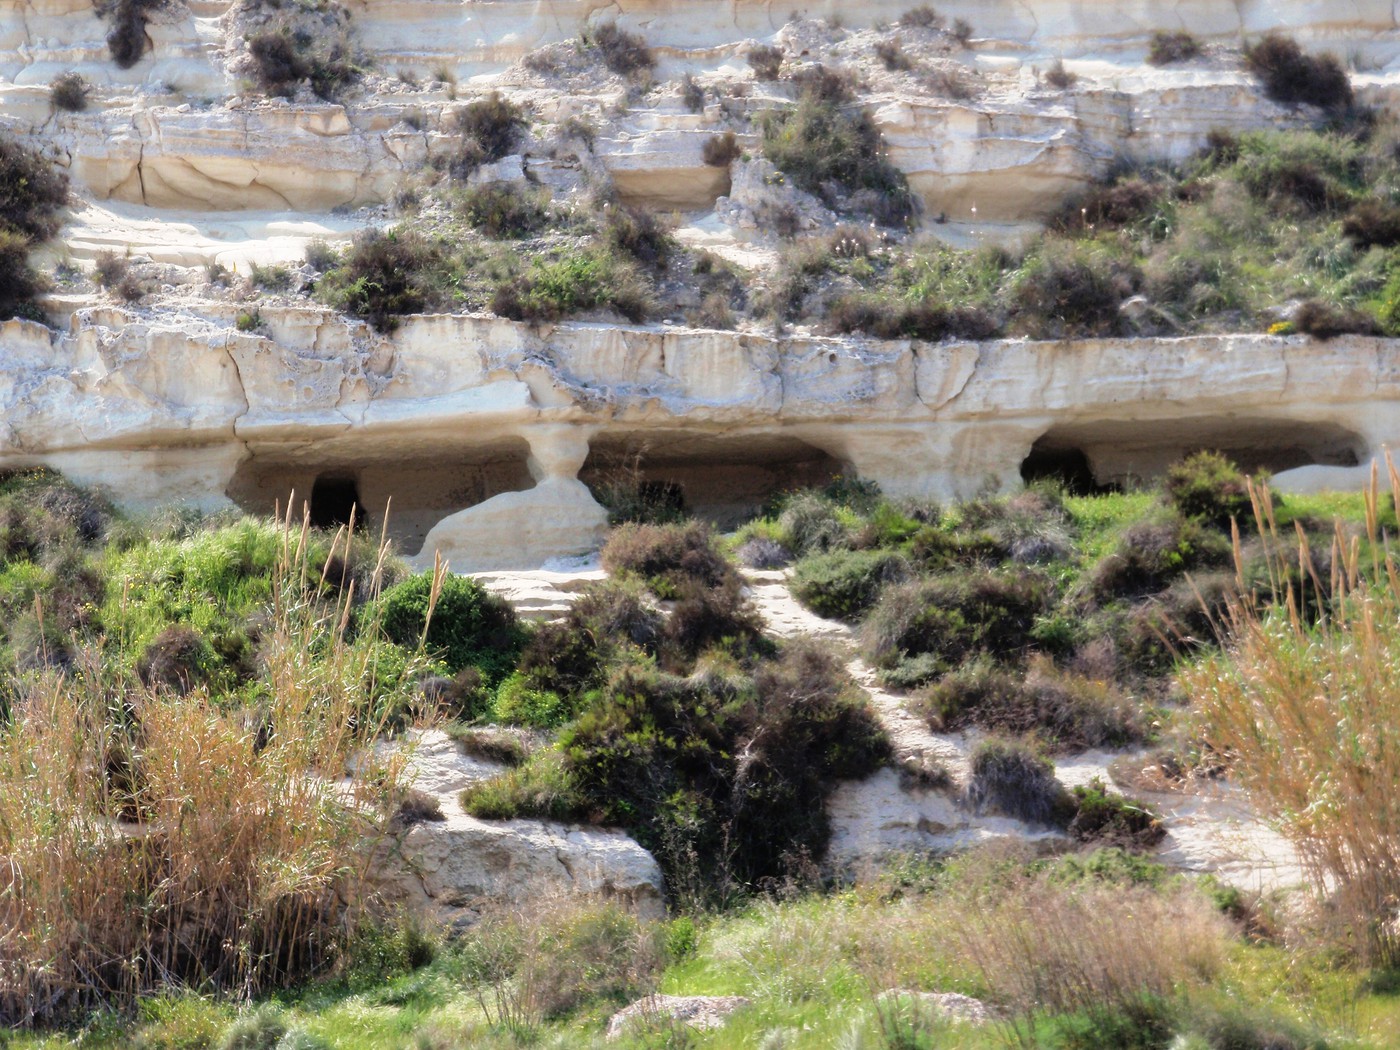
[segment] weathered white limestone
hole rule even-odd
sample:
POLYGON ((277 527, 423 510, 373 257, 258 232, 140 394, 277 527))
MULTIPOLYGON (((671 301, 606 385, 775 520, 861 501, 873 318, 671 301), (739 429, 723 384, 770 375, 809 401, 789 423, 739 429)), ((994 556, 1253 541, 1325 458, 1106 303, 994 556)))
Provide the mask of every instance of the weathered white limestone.
POLYGON ((267 308, 266 335, 239 333, 228 315, 134 316, 115 308, 78 310, 63 334, 21 320, 0 325, 0 465, 52 463, 138 507, 178 496, 210 504, 232 495, 247 507, 268 509, 294 486, 304 498, 317 474, 332 468, 359 477, 372 516, 390 495, 428 562, 439 549, 459 571, 525 567, 594 547, 606 517, 577 476, 592 448, 616 435, 664 450, 667 470, 703 464, 723 447, 725 463, 745 447, 774 461, 803 447, 875 480, 891 493, 948 497, 1014 486, 1033 444, 1081 450, 1102 480, 1149 476, 1192 447, 1222 447, 1279 469, 1280 487, 1353 482, 1371 458, 1400 440, 1400 341, 1348 336, 1327 342, 1255 335, 1066 342, 888 343, 797 335, 780 340, 748 334, 578 323, 540 329, 480 315, 412 318, 391 338, 317 308, 267 308))

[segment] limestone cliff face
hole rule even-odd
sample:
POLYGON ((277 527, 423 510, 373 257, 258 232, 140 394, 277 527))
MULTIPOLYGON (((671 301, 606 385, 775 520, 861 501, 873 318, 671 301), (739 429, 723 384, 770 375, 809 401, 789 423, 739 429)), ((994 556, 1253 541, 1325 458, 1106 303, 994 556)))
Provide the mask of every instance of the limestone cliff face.
POLYGON ((320 475, 353 470, 371 510, 393 497, 390 527, 410 551, 441 549, 460 570, 506 567, 589 550, 605 519, 580 479, 633 455, 646 473, 685 479, 699 502, 736 508, 761 499, 765 470, 778 479, 850 468, 894 493, 945 497, 1014 486, 1028 455, 1081 452, 1100 480, 1149 477, 1190 447, 1224 447, 1249 464, 1274 468, 1284 489, 1350 481, 1400 433, 1400 341, 1353 337, 1318 343, 1302 337, 1237 336, 1057 343, 889 343, 574 323, 541 330, 486 316, 420 316, 389 338, 319 309, 265 313, 268 336, 240 333, 224 318, 187 315, 152 324, 109 310, 79 311, 64 334, 18 320, 0 330, 10 366, 0 380, 0 465, 50 463, 137 506, 188 498, 269 510, 294 490, 305 498, 320 475))

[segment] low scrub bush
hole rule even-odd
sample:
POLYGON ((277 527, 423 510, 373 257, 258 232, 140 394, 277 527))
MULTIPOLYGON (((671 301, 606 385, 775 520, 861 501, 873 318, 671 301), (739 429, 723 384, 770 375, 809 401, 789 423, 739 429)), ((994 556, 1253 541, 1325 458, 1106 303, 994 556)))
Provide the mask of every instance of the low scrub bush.
POLYGON ((984 340, 995 337, 1001 330, 1001 322, 986 309, 976 306, 949 306, 927 299, 912 301, 902 299, 894 300, 878 294, 865 293, 845 295, 835 300, 827 310, 827 321, 835 331, 843 333, 861 332, 880 339, 915 339, 933 342, 950 338, 984 340))
POLYGON ((1034 660, 1025 674, 1000 669, 986 659, 969 662, 947 675, 923 694, 915 705, 926 715, 935 731, 961 730, 972 726, 1014 734, 1034 733, 1063 750, 1124 746, 1142 739, 1144 728, 1136 705, 1109 683, 1091 680, 1060 670, 1044 657, 1034 660))
POLYGON ((1198 38, 1186 31, 1159 31, 1153 33, 1150 42, 1147 63, 1156 66, 1163 66, 1190 60, 1202 54, 1202 47, 1198 38))
POLYGON ((849 200, 828 199, 828 204, 850 207, 854 197, 867 190, 873 195, 872 216, 885 225, 903 225, 914 214, 914 202, 903 174, 888 161, 880 133, 867 113, 821 96, 832 89, 815 87, 804 92, 794 109, 765 113, 762 123, 764 155, 804 190, 831 199, 831 186, 837 187, 849 200))
POLYGON ((470 103, 456 114, 456 126, 462 137, 462 142, 452 164, 453 177, 464 179, 483 164, 493 163, 509 155, 527 122, 523 109, 494 90, 488 97, 470 103))
POLYGON ((1040 338, 1060 338, 1068 336, 1101 336, 1115 334, 1121 326, 1119 311, 1120 304, 1137 290, 1142 278, 1133 265, 1098 247, 1081 247, 1047 242, 1021 268, 1010 290, 1013 310, 1019 323, 1030 335, 1040 338))
POLYGON ((0 227, 0 320, 21 316, 33 320, 42 320, 42 314, 33 300, 46 286, 46 280, 29 265, 30 240, 18 232, 0 227))
POLYGON ((523 764, 495 778, 474 784, 461 792, 460 801, 464 812, 483 820, 506 820, 525 817, 559 821, 577 821, 589 815, 589 801, 581 795, 562 754, 553 748, 536 752, 523 764))
POLYGON ((1355 204, 1344 217, 1342 223, 1343 233, 1362 249, 1375 246, 1392 247, 1400 243, 1400 207, 1374 198, 1367 198, 1355 204))
POLYGON ((849 621, 858 620, 875 601, 886 584, 901 581, 909 575, 909 566, 902 555, 888 550, 839 550, 804 558, 797 566, 791 582, 792 594, 819 615, 849 621))
POLYGON ((469 578, 452 574, 419 573, 388 589, 362 616, 377 619, 386 637, 396 644, 414 649, 420 642, 452 672, 474 666, 488 683, 499 681, 513 670, 524 639, 524 630, 508 604, 469 578))
POLYGON ((1120 795, 1109 791, 1097 776, 1087 785, 1077 786, 1072 789, 1075 813, 1067 828, 1071 837, 1080 842, 1135 851, 1148 850, 1160 843, 1166 834, 1166 829, 1157 813, 1148 807, 1132 802, 1120 795))
POLYGON ((628 826, 660 860, 674 893, 702 896, 786 875, 802 856, 820 858, 829 832, 823 802, 833 781, 866 775, 888 756, 888 744, 865 700, 851 687, 835 657, 810 644, 793 644, 775 661, 761 665, 753 678, 735 672, 699 674, 685 680, 642 669, 626 669, 610 683, 601 700, 560 737, 579 790, 606 820, 628 826))
POLYGON ((1132 225, 1153 214, 1165 196, 1165 186, 1134 176, 1095 188, 1084 198, 1067 206, 1058 223, 1064 229, 1117 228, 1132 225))
POLYGON ((978 652, 994 653, 999 659, 1012 659, 1028 647, 1035 620, 1045 610, 1050 593, 1047 581, 1036 575, 1023 572, 1011 574, 973 568, 888 587, 872 609, 862 629, 864 652, 875 666, 894 667, 902 657, 928 654, 951 666, 978 652))
POLYGON ((743 566, 753 569, 766 570, 785 568, 792 560, 791 553, 778 541, 770 538, 758 536, 744 541, 735 551, 735 556, 743 566))
POLYGON ((978 744, 971 755, 971 775, 965 791, 964 802, 975 811, 996 813, 1034 824, 1064 827, 1072 819, 1074 808, 1071 796, 1055 777, 1052 763, 1023 742, 1009 739, 989 739, 978 744))
POLYGON ((913 66, 913 62, 903 50, 901 43, 898 39, 878 41, 875 46, 875 54, 887 71, 909 71, 913 66))
POLYGON ((906 11, 900 16, 899 24, 903 26, 937 29, 943 27, 944 19, 932 6, 924 4, 906 11))
POLYGON ((94 6, 99 16, 108 19, 111 25, 106 41, 114 62, 120 69, 128 69, 137 64, 145 53, 149 42, 147 29, 148 23, 158 17, 172 15, 184 7, 182 0, 94 0, 94 6))
POLYGON ((494 239, 516 239, 530 236, 544 229, 549 222, 548 195, 544 190, 523 189, 503 184, 490 184, 466 190, 461 197, 460 208, 462 215, 473 228, 494 239))
POLYGON ((742 151, 732 130, 710 136, 702 146, 702 158, 707 166, 726 168, 741 155, 742 151))
POLYGON ((1078 82, 1078 75, 1068 70, 1065 66, 1062 59, 1057 58, 1047 70, 1044 75, 1045 82, 1059 90, 1066 90, 1078 82))
POLYGON ((763 621, 755 606, 745 595, 737 574, 731 574, 715 585, 707 586, 694 579, 685 581, 677 587, 675 604, 663 630, 662 663, 667 669, 678 672, 685 670, 701 653, 714 648, 721 648, 745 657, 771 648, 763 636, 763 621))
POLYGON ((444 262, 442 249, 432 241, 410 230, 397 230, 386 233, 370 230, 358 236, 340 262, 317 282, 317 294, 330 305, 366 321, 380 332, 390 332, 397 328, 402 316, 423 311, 437 298, 437 287, 444 262))
POLYGON ((509 319, 535 323, 552 322, 591 310, 610 309, 635 324, 645 320, 655 307, 650 286, 636 264, 603 247, 595 247, 551 261, 535 258, 530 270, 497 286, 491 301, 492 312, 509 319))
POLYGON ((64 112, 80 112, 86 109, 91 88, 87 81, 74 70, 57 76, 50 82, 50 99, 55 108, 64 112))
POLYGON ((1229 541, 1221 533, 1172 512, 1154 512, 1125 528, 1112 548, 1087 573, 1088 587, 1101 601, 1116 598, 1138 598, 1160 592, 1186 572, 1223 563, 1229 558, 1229 541))
POLYGON ((522 736, 509 731, 489 728, 469 729, 449 727, 448 732, 466 755, 516 768, 524 763, 530 755, 530 749, 522 736))
POLYGON ((585 30, 580 39, 585 49, 595 52, 610 72, 625 77, 636 77, 650 73, 655 66, 655 57, 647 46, 644 38, 621 28, 614 22, 605 22, 585 30))
POLYGON ((675 247, 675 242, 668 228, 653 212, 617 202, 608 208, 602 229, 602 241, 612 255, 626 257, 643 266, 658 269, 664 266, 675 247))
POLYGON ((783 507, 778 519, 778 527, 787 549, 803 554, 827 551, 849 546, 850 536, 856 523, 855 519, 835 502, 817 492, 803 492, 790 497, 783 507))
POLYGON ((776 81, 779 77, 784 54, 781 48, 770 45, 759 45, 747 51, 746 58, 749 65, 758 80, 767 82, 776 81))
POLYGON ((671 596, 686 582, 694 582, 706 587, 716 586, 728 578, 733 571, 720 551, 709 527, 701 522, 668 525, 624 524, 612 530, 601 552, 602 565, 611 573, 630 573, 644 581, 664 597, 671 596))
POLYGON ((1293 316, 1293 323, 1298 331, 1324 341, 1343 335, 1381 335, 1382 330, 1375 317, 1363 310, 1342 306, 1319 299, 1307 299, 1299 305, 1293 316))
POLYGON ((59 212, 67 204, 69 180, 50 160, 37 151, 6 135, 0 135, 0 228, 12 230, 32 242, 47 240, 56 234, 60 225, 59 212))
POLYGON ((1274 101, 1286 104, 1310 104, 1326 109, 1334 109, 1349 106, 1353 99, 1352 87, 1346 72, 1339 60, 1330 53, 1314 56, 1306 54, 1293 38, 1279 33, 1270 33, 1245 49, 1245 66, 1260 82, 1266 95, 1274 101))
POLYGON ((182 625, 172 625, 164 630, 147 645, 136 665, 138 675, 143 684, 149 688, 168 689, 182 695, 189 692, 192 688, 208 680, 218 662, 217 656, 196 629, 182 625))
POLYGON ((1236 464, 1220 453, 1208 450, 1193 454, 1169 467, 1162 484, 1167 501, 1184 517, 1203 521, 1216 527, 1228 529, 1231 519, 1247 517, 1250 507, 1250 497, 1247 479, 1236 464))

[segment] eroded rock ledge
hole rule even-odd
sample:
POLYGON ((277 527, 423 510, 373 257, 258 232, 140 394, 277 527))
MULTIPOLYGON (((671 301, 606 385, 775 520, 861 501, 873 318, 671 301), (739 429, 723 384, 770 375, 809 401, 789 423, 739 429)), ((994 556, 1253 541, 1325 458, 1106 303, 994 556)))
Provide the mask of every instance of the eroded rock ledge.
POLYGON ((1148 477, 1191 448, 1220 447, 1251 468, 1268 467, 1282 490, 1353 484, 1400 434, 1400 341, 1355 336, 1333 340, 1247 335, 1061 342, 914 343, 800 336, 780 339, 715 331, 577 323, 539 329, 487 316, 424 316, 411 319, 390 338, 323 309, 264 310, 265 335, 238 332, 231 316, 180 314, 148 320, 114 309, 79 309, 64 333, 16 319, 0 327, 0 467, 48 464, 134 508, 176 501, 268 512, 295 489, 298 500, 350 493, 377 518, 391 498, 390 530, 407 553, 429 560, 439 549, 459 571, 520 567, 594 548, 606 518, 587 486, 620 469, 681 486, 692 509, 729 520, 776 491, 848 471, 877 481, 888 493, 950 497, 1017 485, 1024 472, 1088 469, 1101 482, 1148 477))

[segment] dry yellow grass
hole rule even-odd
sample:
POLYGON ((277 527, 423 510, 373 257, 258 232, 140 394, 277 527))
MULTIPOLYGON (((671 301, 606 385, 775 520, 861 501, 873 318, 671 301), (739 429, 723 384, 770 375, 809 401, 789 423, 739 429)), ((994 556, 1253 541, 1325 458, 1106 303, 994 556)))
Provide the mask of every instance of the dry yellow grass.
MULTIPOLYGON (((1259 597, 1246 596, 1230 605, 1225 628, 1229 642, 1226 654, 1185 670, 1180 678, 1201 713, 1210 745, 1232 759, 1235 775, 1296 846, 1317 891, 1327 896, 1353 942, 1376 962, 1400 962, 1400 657, 1400 573, 1381 526, 1381 490, 1374 466, 1367 501, 1367 543, 1336 526, 1329 557, 1316 557, 1300 527, 1291 541, 1281 539, 1267 489, 1252 490, 1257 525, 1266 551, 1268 590, 1259 597)), ((1400 476, 1387 456, 1386 463, 1392 498, 1400 497, 1400 476)), ((1245 568, 1236 531, 1236 562, 1243 583, 1245 568)))

